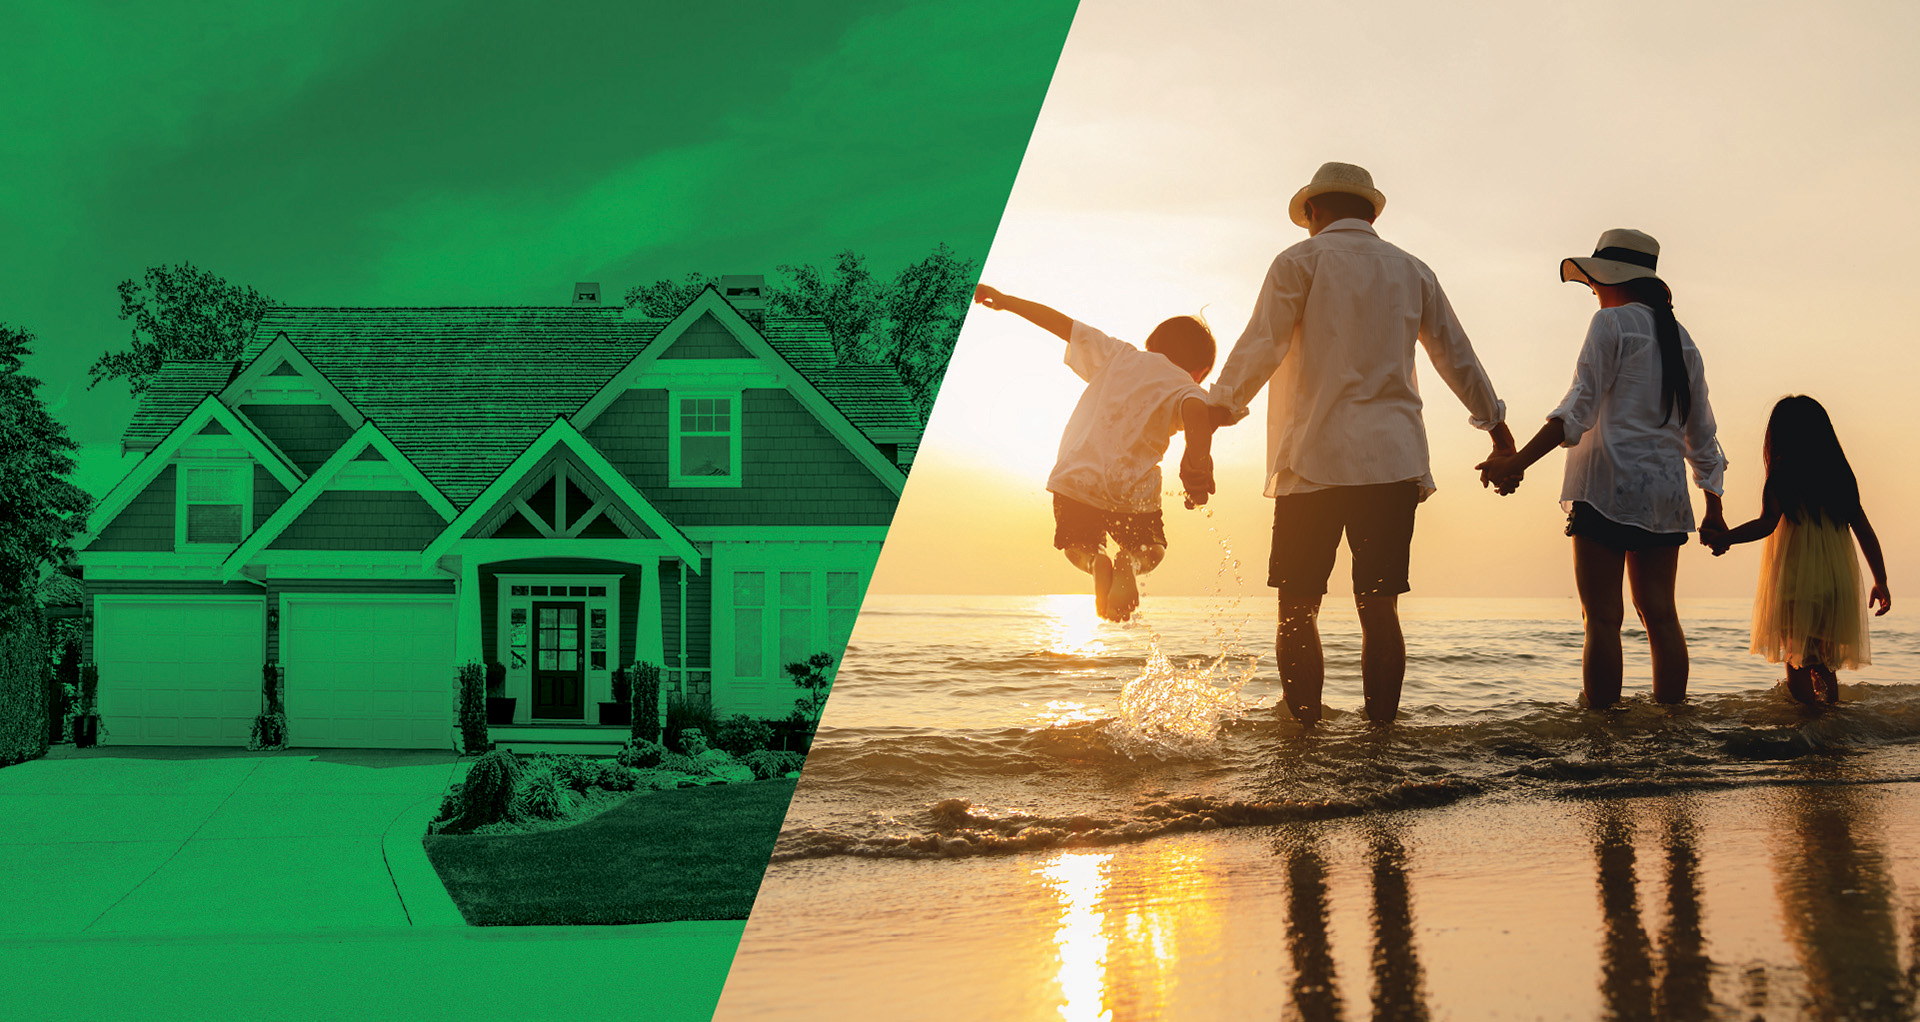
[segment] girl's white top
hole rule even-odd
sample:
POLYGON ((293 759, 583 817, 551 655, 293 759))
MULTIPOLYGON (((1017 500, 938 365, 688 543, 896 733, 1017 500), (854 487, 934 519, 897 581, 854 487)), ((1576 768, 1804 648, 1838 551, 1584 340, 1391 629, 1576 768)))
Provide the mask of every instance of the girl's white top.
POLYGON ((1600 309, 1591 322, 1570 390, 1548 417, 1562 420, 1568 451, 1561 497, 1563 509, 1570 510, 1574 501, 1585 501, 1610 520, 1658 533, 1692 532, 1696 524, 1686 482, 1686 466, 1691 466, 1694 482, 1709 493, 1722 494, 1726 460, 1718 441, 1700 354, 1683 326, 1680 330, 1681 347, 1690 382, 1691 410, 1684 425, 1676 407, 1668 417, 1661 407, 1662 372, 1653 311, 1641 303, 1600 309))
POLYGON ((1205 401, 1208 393, 1194 382, 1191 374, 1161 354, 1141 350, 1076 320, 1065 353, 1065 363, 1088 382, 1063 435, 1055 468, 1046 489, 1105 511, 1149 514, 1161 510, 1161 463, 1173 434, 1182 428, 1181 406, 1188 396, 1205 401))

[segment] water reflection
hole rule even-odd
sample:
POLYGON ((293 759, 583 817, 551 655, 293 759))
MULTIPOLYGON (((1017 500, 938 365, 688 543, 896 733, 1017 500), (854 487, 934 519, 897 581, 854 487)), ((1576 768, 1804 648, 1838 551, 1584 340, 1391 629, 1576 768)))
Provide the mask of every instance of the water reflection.
POLYGON ((1315 839, 1310 837, 1286 849, 1287 901, 1288 920, 1287 939, 1292 971, 1291 999, 1297 1016, 1307 1022, 1331 1022, 1342 1017, 1341 999, 1336 978, 1328 925, 1327 865, 1315 839))
POLYGON ((1397 836, 1384 829, 1374 832, 1370 845, 1372 892, 1372 925, 1373 1019, 1377 1022, 1424 1022, 1430 1017, 1425 998, 1423 971, 1415 950, 1412 900, 1406 865, 1407 853, 1397 836))
POLYGON ((1057 977, 1062 999, 1059 1012, 1065 1022, 1111 1022, 1112 1010, 1104 1007, 1108 940, 1104 932, 1105 915, 1102 909, 1102 896, 1108 884, 1107 866, 1114 855, 1108 854, 1063 854, 1038 872, 1054 890, 1062 905, 1054 939, 1059 965, 1057 977))
MULTIPOLYGON (((1407 849, 1391 828, 1374 826, 1367 836, 1367 864, 1370 883, 1371 977, 1371 1017, 1377 1022, 1424 1022, 1430 1017, 1423 972, 1414 941, 1415 928, 1407 849)), ((1287 879, 1287 938, 1292 980, 1289 988, 1293 1014, 1306 1022, 1327 1022, 1343 1018, 1344 1010, 1330 936, 1328 862, 1317 838, 1310 835, 1282 847, 1287 879)))
POLYGON ((1591 828, 1602 922, 1601 995, 1607 1018, 1626 1020, 1657 1019, 1693 1022, 1721 1017, 1711 986, 1716 968, 1706 952, 1700 896, 1698 826, 1687 801, 1678 798, 1661 804, 1658 810, 1665 895, 1664 922, 1657 953, 1641 916, 1633 810, 1628 803, 1605 802, 1596 809, 1591 828))
POLYGON ((1808 1017, 1823 1020, 1905 1020, 1914 1018, 1916 985, 1920 985, 1920 956, 1902 969, 1895 893, 1880 819, 1882 792, 1846 785, 1793 788, 1783 794, 1775 848, 1776 887, 1788 938, 1798 956, 1806 988, 1804 995, 1808 1017))

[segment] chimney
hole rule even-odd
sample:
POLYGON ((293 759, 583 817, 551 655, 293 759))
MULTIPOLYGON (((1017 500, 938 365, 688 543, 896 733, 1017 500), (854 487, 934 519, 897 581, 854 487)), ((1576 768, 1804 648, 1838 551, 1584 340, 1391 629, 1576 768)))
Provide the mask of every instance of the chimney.
POLYGON ((601 307, 600 284, 595 282, 582 282, 574 284, 571 305, 575 307, 601 307))
POLYGON ((764 326, 767 303, 767 291, 764 274, 723 275, 720 282, 720 293, 744 318, 757 326, 764 326))

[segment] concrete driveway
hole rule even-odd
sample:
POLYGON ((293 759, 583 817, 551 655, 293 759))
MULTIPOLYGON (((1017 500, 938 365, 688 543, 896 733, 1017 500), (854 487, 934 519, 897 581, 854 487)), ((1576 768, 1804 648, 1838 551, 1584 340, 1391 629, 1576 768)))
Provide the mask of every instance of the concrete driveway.
POLYGON ((0 935, 120 936, 406 928, 430 916, 434 922, 460 924, 420 848, 424 825, 460 764, 452 752, 361 750, 299 750, 253 754, 240 749, 104 748, 87 750, 55 749, 49 757, 0 770, 0 855, 8 864, 0 890, 0 935))

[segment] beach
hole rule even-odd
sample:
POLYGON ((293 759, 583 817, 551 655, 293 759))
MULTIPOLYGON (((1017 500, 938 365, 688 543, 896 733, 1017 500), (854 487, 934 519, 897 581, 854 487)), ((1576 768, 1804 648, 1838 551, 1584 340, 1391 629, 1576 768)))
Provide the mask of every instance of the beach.
POLYGON ((1578 617, 1570 601, 1407 601, 1411 673, 1403 722, 1384 736, 1358 723, 1350 627, 1329 601, 1330 723, 1312 735, 1274 717, 1271 662, 1246 682, 1211 742, 1144 736, 1125 710, 1125 682, 1145 672, 1156 646, 1193 654, 1260 640, 1261 607, 1236 637, 1219 601, 1156 599, 1132 629, 1081 622, 1070 598, 874 598, 870 600, 729 978, 717 1017, 844 1017, 1445 1019, 1450 1018, 1904 1019, 1914 1017, 1920 822, 1920 688, 1911 685, 1913 635, 1878 630, 1873 671, 1846 680, 1848 704, 1818 717, 1803 715, 1767 683, 1774 669, 1734 647, 1746 609, 1736 600, 1682 606, 1696 648, 1694 696, 1678 710, 1646 703, 1644 680, 1624 711, 1602 715, 1577 707, 1578 617))

